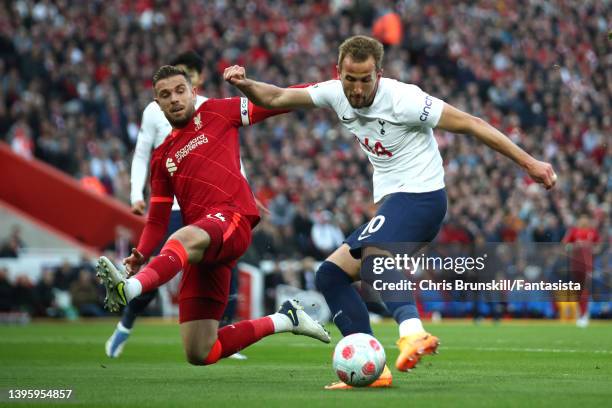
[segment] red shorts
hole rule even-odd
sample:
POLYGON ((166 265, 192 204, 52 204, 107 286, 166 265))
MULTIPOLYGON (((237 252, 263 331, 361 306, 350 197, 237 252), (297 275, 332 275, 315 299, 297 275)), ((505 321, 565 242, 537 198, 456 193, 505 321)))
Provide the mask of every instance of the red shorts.
POLYGON ((211 238, 210 246, 206 250, 203 258, 199 263, 194 265, 190 264, 183 272, 179 288, 179 321, 182 322, 205 319, 220 320, 223 314, 228 301, 231 274, 231 270, 250 245, 251 239, 251 223, 246 217, 230 210, 216 209, 205 217, 189 224, 205 230, 211 238))

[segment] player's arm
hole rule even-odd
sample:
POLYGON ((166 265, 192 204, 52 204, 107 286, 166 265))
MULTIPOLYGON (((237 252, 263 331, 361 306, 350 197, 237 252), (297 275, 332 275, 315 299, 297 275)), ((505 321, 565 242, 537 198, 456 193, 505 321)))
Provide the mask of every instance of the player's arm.
POLYGON ((141 126, 138 133, 137 140, 131 166, 131 191, 130 195, 132 208, 132 212, 138 215, 143 215, 145 211, 144 190, 146 182, 151 154, 154 142, 155 128, 154 118, 149 109, 144 109, 142 117, 141 126))
POLYGON ((246 78, 246 73, 244 67, 234 65, 225 69, 224 74, 224 79, 231 84, 235 86, 254 104, 269 109, 284 109, 307 108, 315 107, 309 92, 303 88, 282 88, 269 84, 252 80, 246 78))
POLYGON ((555 185, 557 177, 552 167, 549 163, 538 161, 515 144, 507 137, 507 136, 485 121, 462 111, 446 103, 445 103, 440 118, 436 127, 445 130, 455 133, 469 134, 475 137, 488 146, 512 160, 524 169, 530 176, 533 180, 544 185, 548 190, 555 185))
POLYGON ((151 164, 151 193, 150 206, 146 223, 140 238, 137 248, 134 248, 131 255, 123 261, 129 274, 132 275, 145 263, 162 241, 166 234, 168 227, 171 209, 173 202, 173 192, 169 181, 160 164, 162 159, 154 158, 151 164))
MULTIPOLYGON (((270 109, 259 106, 253 103, 249 99, 248 106, 248 113, 249 117, 248 124, 251 125, 258 123, 270 117, 290 112, 290 109, 270 109)), ((313 84, 299 84, 297 85, 293 85, 286 89, 292 90, 299 88, 303 89, 313 84)))

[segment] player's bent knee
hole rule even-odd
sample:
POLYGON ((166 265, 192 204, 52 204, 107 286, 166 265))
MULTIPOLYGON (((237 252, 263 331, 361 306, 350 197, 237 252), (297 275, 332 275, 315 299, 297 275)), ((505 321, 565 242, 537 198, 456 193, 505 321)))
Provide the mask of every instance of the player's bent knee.
POLYGON ((321 265, 315 276, 315 286, 318 291, 324 294, 333 292, 336 289, 339 282, 347 281, 350 282, 351 278, 339 266, 332 262, 325 260, 321 265))
POLYGON ((213 339, 208 339, 203 342, 199 342, 197 345, 186 348, 186 358, 188 363, 192 365, 208 365, 216 363, 221 356, 221 346, 216 337, 213 339))
POLYGON ((196 263, 200 261, 206 249, 210 244, 210 235, 204 230, 198 227, 192 225, 188 225, 175 232, 170 236, 169 240, 178 240, 183 246, 187 254, 189 263, 196 263))
POLYGON ((360 266, 360 260, 353 258, 350 252, 350 248, 347 244, 343 244, 325 260, 336 265, 340 268, 349 276, 354 280, 356 280, 359 278, 360 266))

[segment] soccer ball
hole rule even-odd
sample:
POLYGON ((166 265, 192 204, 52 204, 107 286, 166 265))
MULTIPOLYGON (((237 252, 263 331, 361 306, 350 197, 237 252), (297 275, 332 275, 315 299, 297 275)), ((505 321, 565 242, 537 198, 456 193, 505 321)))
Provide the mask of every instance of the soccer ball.
POLYGON ((381 374, 386 363, 385 351, 379 341, 369 334, 361 333, 355 333, 347 336, 340 340, 335 348, 333 358, 333 368, 339 379, 349 385, 357 387, 364 387, 374 382, 381 374))

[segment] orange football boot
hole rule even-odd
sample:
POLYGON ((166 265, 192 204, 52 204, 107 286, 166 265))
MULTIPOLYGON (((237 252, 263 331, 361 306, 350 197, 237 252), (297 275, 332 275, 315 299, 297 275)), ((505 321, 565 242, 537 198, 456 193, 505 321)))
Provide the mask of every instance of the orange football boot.
POLYGON ((440 339, 428 333, 424 332, 408 336, 401 337, 397 342, 400 353, 396 361, 396 368, 400 371, 407 371, 415 367, 420 360, 422 356, 429 354, 436 354, 440 339))
MULTIPOLYGON (((379 378, 371 384, 366 387, 372 388, 387 388, 392 386, 392 374, 390 370, 386 364, 384 369, 379 378)), ((355 388, 341 381, 337 381, 323 387, 328 390, 342 390, 350 389, 355 388)))

